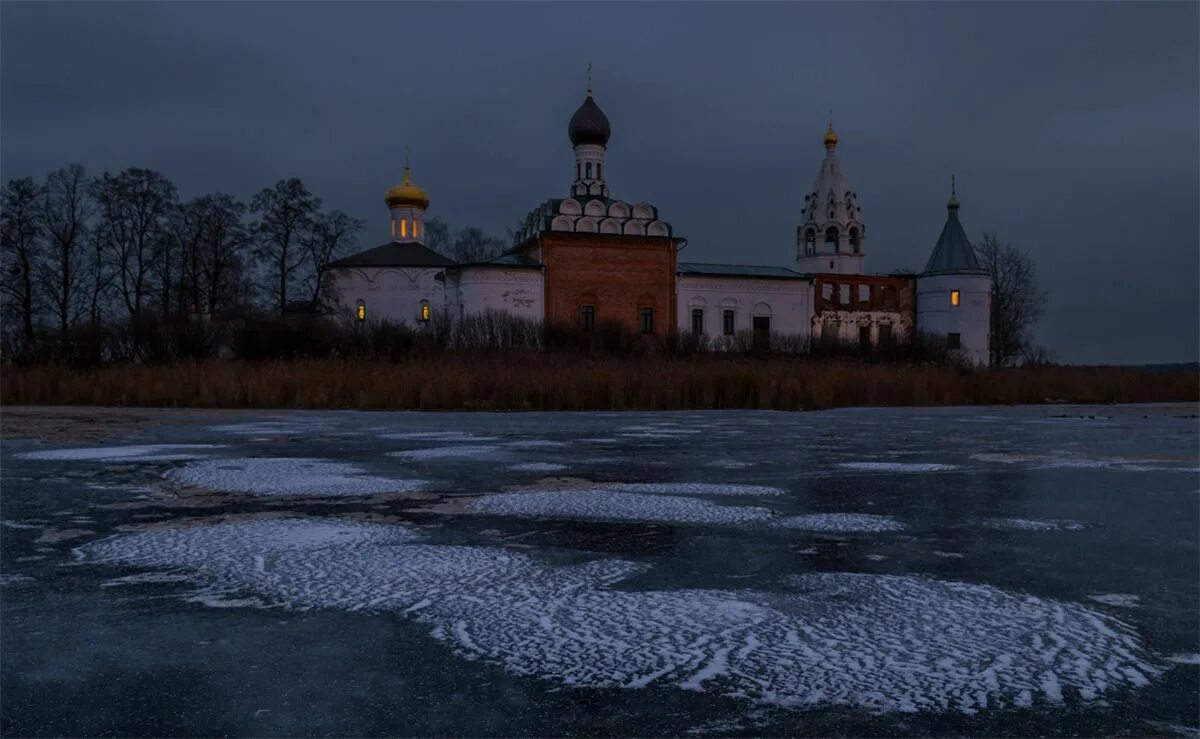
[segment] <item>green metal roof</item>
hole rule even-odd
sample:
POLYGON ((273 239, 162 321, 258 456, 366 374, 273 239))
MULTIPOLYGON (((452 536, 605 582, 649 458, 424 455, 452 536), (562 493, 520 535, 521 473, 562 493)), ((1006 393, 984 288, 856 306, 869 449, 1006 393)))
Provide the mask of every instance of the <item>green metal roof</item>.
POLYGON ((953 197, 948 204, 948 213, 947 220, 922 274, 959 273, 984 273, 958 217, 959 203, 953 197))

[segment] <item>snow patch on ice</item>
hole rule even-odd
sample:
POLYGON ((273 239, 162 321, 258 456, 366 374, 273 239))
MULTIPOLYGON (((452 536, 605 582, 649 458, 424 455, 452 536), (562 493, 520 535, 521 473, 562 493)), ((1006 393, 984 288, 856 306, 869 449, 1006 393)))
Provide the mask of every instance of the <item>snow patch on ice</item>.
POLYGON ((559 448, 569 446, 567 442, 562 441, 538 439, 525 439, 508 442, 505 446, 514 448, 523 449, 559 448))
POLYGON ((1194 653, 1182 653, 1172 655, 1167 658, 1168 661, 1179 664, 1192 665, 1200 665, 1200 654, 1194 653))
POLYGON ((470 501, 466 507, 472 512, 496 515, 538 518, 613 520, 631 520, 651 522, 709 524, 751 523, 769 520, 773 514, 765 508, 721 506, 704 500, 620 492, 590 489, 521 492, 489 495, 470 501))
POLYGON ((961 553, 936 550, 932 552, 936 556, 944 558, 956 559, 960 559, 965 556, 961 553))
POLYGON ((446 442, 485 442, 496 441, 499 437, 487 435, 482 435, 461 431, 421 431, 417 432, 381 433, 380 438, 395 440, 412 440, 446 442))
POLYGON ((394 479, 365 475, 363 469, 355 465, 312 458, 239 458, 192 462, 182 467, 168 471, 163 477, 180 486, 195 487, 221 492, 240 492, 266 496, 354 496, 417 491, 426 487, 425 481, 410 479, 394 479))
POLYGON ((1139 607, 1140 596, 1129 594, 1110 593, 1112 594, 1105 594, 1089 595, 1088 598, 1094 601, 1110 606, 1126 608, 1135 608, 1139 607))
POLYGON ((912 473, 949 471, 958 469, 957 465, 934 463, 869 462, 848 462, 837 465, 842 468, 856 471, 875 472, 889 472, 912 473))
POLYGON ((157 584, 187 582, 193 579, 193 576, 183 574, 166 572, 146 572, 110 579, 101 583, 101 588, 149 584, 157 584))
POLYGON ((439 447, 391 452, 387 453, 390 456, 411 461, 444 460, 492 460, 504 455, 497 446, 489 445, 461 445, 455 446, 439 447))
POLYGON ((1045 531, 1077 531, 1087 529, 1086 525, 1076 521, 1056 519, 991 518, 983 520, 982 525, 990 528, 1002 530, 1045 531))
POLYGON ((525 472, 551 472, 560 471, 568 469, 567 465, 562 464, 538 462, 532 463, 525 463, 509 465, 508 469, 512 471, 525 472))
POLYGON ((595 483, 594 488, 617 492, 629 492, 652 493, 671 495, 708 495, 731 496, 764 496, 783 495, 786 491, 780 488, 764 486, 735 484, 678 482, 662 483, 647 482, 643 483, 595 483))
POLYGON ((292 609, 326 608, 388 612, 420 622, 459 656, 498 665, 510 673, 578 687, 633 688, 652 684, 694 689, 782 707, 841 706, 873 711, 973 712, 1067 702, 1087 702, 1145 686, 1162 672, 1148 657, 1135 630, 1112 617, 1078 604, 1044 599, 977 584, 896 575, 815 573, 788 578, 789 591, 633 590, 613 587, 647 567, 621 560, 598 560, 575 566, 552 567, 533 556, 501 548, 421 544, 409 527, 341 521, 261 519, 123 535, 82 546, 84 561, 159 569, 188 568, 201 578, 214 605, 280 606, 292 609))
POLYGON ((817 513, 785 517, 776 521, 774 525, 784 528, 814 531, 845 532, 883 532, 905 530, 904 524, 888 516, 852 513, 817 513))
POLYGON ((203 458, 207 455, 197 453, 198 450, 209 450, 223 447, 225 445, 209 444, 156 444, 44 450, 21 453, 16 456, 21 459, 48 461, 142 462, 179 461, 203 458))

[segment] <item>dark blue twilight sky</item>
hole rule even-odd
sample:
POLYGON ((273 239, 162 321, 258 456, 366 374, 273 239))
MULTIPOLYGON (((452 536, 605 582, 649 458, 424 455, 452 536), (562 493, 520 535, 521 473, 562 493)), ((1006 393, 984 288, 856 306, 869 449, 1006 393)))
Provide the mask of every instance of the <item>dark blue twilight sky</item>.
POLYGON ((52 168, 77 160, 94 173, 136 165, 159 169, 174 180, 185 198, 219 189, 245 197, 280 178, 300 175, 326 203, 368 220, 363 246, 386 239, 385 190, 401 177, 404 145, 412 146, 414 178, 432 195, 431 215, 501 233, 542 199, 565 196, 573 167, 565 124, 583 97, 587 63, 594 63, 596 98, 613 123, 606 173, 615 198, 651 201, 688 241, 685 260, 791 265, 800 206, 817 170, 828 109, 833 109, 845 168, 864 208, 868 270, 921 269, 941 228, 951 172, 957 175, 963 220, 973 240, 989 229, 1033 254, 1050 298, 1036 337, 1062 360, 1077 362, 1196 361, 1198 354, 1200 239, 1200 6, 1196 3, 629 3, 429 4, 407 3, 3 3, 0 10, 0 176, 42 176, 52 168))

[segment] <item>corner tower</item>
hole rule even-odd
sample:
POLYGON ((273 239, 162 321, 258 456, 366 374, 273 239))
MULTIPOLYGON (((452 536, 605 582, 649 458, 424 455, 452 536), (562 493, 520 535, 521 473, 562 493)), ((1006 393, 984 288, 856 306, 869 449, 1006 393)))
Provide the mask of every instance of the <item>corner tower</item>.
POLYGON ((811 191, 805 195, 801 223, 797 228, 797 268, 800 272, 815 273, 862 274, 864 266, 865 227, 862 221, 856 192, 851 189, 837 154, 838 135, 833 131, 831 119, 823 140, 826 153, 811 191))
POLYGON ((992 282, 988 272, 982 268, 959 220, 959 205, 952 178, 952 193, 947 205, 947 220, 924 269, 917 279, 917 325, 920 332, 944 342, 949 349, 959 351, 972 364, 985 365, 989 363, 989 338, 992 282))
POLYGON ((430 201, 426 191, 413 184, 407 153, 402 184, 395 186, 388 190, 385 199, 390 211, 390 228, 392 241, 403 243, 423 243, 425 236, 424 216, 430 201))

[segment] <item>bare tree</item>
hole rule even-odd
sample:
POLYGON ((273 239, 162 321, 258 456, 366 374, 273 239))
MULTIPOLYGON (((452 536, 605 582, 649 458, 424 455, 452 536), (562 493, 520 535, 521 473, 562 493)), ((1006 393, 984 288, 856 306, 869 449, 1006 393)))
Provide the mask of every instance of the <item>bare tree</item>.
POLYGON ((142 317, 146 300, 152 293, 151 278, 158 277, 161 281, 157 291, 163 306, 169 305, 170 268, 155 269, 162 262, 169 262, 174 250, 170 249, 170 220, 178 204, 175 186, 159 173, 149 169, 129 168, 115 176, 105 173, 94 185, 93 192, 100 209, 99 227, 112 254, 116 273, 116 284, 130 318, 136 322, 142 317))
POLYGON ((0 293, 3 298, 3 314, 5 322, 14 321, 20 325, 22 338, 28 346, 35 338, 35 315, 38 305, 38 294, 35 288, 35 270, 40 256, 38 247, 43 234, 40 213, 42 196, 41 187, 31 178, 11 179, 0 194, 0 253, 3 257, 0 293))
POLYGON ((245 261, 245 256, 251 244, 251 236, 243 221, 247 207, 231 195, 220 193, 200 198, 202 206, 202 231, 200 263, 200 283, 208 315, 214 315, 221 309, 232 306, 239 296, 239 284, 245 261))
POLYGON ((326 214, 321 214, 315 218, 304 242, 313 269, 312 292, 312 300, 315 307, 321 304, 325 287, 325 274, 329 264, 341 256, 352 243, 355 236, 365 225, 364 221, 353 218, 338 209, 326 214))
POLYGON ((424 222, 424 245, 432 250, 449 258, 454 258, 454 245, 449 226, 446 222, 440 219, 435 218, 424 222))
POLYGON ((111 291, 112 286, 117 276, 117 271, 108 256, 108 241, 103 224, 93 226, 88 235, 88 251, 85 265, 86 271, 85 284, 87 291, 87 306, 88 320, 91 327, 95 328, 100 326, 111 291))
POLYGON ((487 235, 478 227, 467 227, 456 232, 454 239, 454 259, 461 263, 485 261, 501 254, 505 249, 505 243, 501 240, 487 235))
POLYGON ((287 309, 288 292, 307 256, 303 243, 315 214, 320 209, 320 200, 311 194, 299 178, 278 181, 273 187, 264 189, 252 198, 251 209, 260 216, 253 228, 256 243, 255 254, 264 261, 268 271, 269 289, 273 293, 281 313, 287 309))
POLYGON ((1031 348, 1030 330, 1043 311, 1046 295, 1040 288, 1031 257, 1008 243, 1002 243, 994 232, 984 233, 976 251, 982 265, 992 279, 992 291, 990 337, 990 357, 993 367, 1008 364, 1031 348))
POLYGON ((73 164, 50 173, 42 193, 41 221, 47 235, 48 257, 40 262, 39 284, 50 305, 58 324, 59 338, 64 338, 76 317, 81 297, 80 292, 83 281, 80 274, 84 257, 85 239, 94 207, 88 196, 89 183, 82 165, 73 164))

